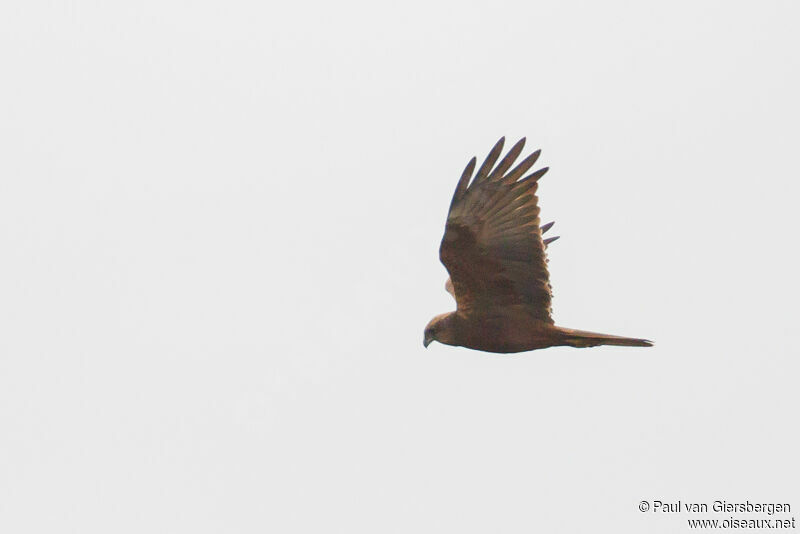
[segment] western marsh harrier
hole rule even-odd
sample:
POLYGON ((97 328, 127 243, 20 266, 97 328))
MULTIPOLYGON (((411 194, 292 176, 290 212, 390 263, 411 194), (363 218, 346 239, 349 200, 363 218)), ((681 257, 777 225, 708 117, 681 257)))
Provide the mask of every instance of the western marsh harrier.
POLYGON ((509 170, 522 151, 526 139, 519 140, 495 167, 503 148, 504 138, 500 138, 472 179, 477 160, 473 157, 466 167, 457 185, 450 207, 439 256, 450 275, 444 287, 456 299, 457 310, 434 317, 425 328, 424 341, 425 348, 433 341, 490 352, 513 353, 555 346, 589 347, 601 345, 613 345, 647 347, 653 344, 648 340, 615 336, 557 327, 551 317, 551 293, 545 248, 555 237, 543 240, 542 236, 554 223, 540 224, 536 193, 538 181, 549 168, 544 168, 521 178, 534 164, 540 154, 538 150, 509 170))

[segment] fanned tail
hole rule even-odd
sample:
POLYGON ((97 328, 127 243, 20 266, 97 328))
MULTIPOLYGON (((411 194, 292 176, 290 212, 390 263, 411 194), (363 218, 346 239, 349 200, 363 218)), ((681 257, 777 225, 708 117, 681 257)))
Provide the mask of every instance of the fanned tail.
POLYGON ((559 332, 563 335, 562 341, 564 345, 575 347, 590 347, 602 345, 645 347, 653 346, 653 342, 645 339, 633 338, 603 334, 591 332, 558 327, 559 332))

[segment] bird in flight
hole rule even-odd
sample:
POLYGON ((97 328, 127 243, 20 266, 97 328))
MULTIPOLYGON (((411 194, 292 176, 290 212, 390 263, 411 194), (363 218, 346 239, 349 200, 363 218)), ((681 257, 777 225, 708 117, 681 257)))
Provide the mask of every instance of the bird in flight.
POLYGON ((433 341, 494 353, 514 353, 555 346, 588 347, 603 345, 646 347, 653 346, 649 340, 595 333, 556 326, 551 316, 551 290, 545 249, 556 237, 543 239, 543 234, 552 227, 553 222, 540 226, 536 193, 539 179, 548 171, 547 167, 522 177, 534 165, 540 154, 539 149, 511 168, 524 148, 525 138, 515 144, 497 165, 505 141, 502 137, 495 145, 473 178, 476 162, 474 156, 464 169, 453 196, 440 249, 440 258, 450 275, 444 287, 456 299, 457 311, 436 315, 424 330, 424 347, 433 341))

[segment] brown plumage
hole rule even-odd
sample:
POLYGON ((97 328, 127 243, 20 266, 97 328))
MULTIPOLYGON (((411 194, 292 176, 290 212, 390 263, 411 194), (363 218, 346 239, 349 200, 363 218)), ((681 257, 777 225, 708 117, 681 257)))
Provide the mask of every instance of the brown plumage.
POLYGON ((444 287, 457 301, 457 310, 434 317, 425 328, 424 343, 426 347, 433 341, 490 352, 513 353, 555 346, 589 347, 598 345, 653 346, 651 341, 596 333, 557 327, 551 317, 551 293, 545 247, 558 236, 542 240, 542 234, 552 227, 553 222, 540 226, 536 193, 538 181, 547 171, 546 167, 521 178, 538 160, 540 151, 536 151, 510 169, 524 148, 525 138, 514 145, 500 162, 495 166, 503 148, 504 138, 500 138, 472 179, 477 160, 473 157, 460 178, 451 203, 439 257, 451 275, 444 287))

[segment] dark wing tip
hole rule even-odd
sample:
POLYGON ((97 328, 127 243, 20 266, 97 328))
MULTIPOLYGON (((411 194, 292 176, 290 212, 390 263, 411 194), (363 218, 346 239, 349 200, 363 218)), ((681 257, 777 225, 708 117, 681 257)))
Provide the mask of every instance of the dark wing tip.
POLYGON ((505 136, 501 136, 495 144, 490 151, 490 153, 492 153, 497 152, 499 156, 499 153, 503 151, 502 150, 505 144, 506 139, 505 136))
POLYGON ((471 179, 473 171, 477 163, 477 157, 473 156, 468 163, 463 172, 463 174, 464 174, 468 175, 471 179))
POLYGON ((519 156, 524 148, 525 143, 525 139, 524 137, 514 144, 505 156, 489 174, 487 178, 488 180, 493 182, 503 180, 506 172, 513 164, 519 156))
POLYGON ((523 137, 520 139, 513 145, 512 150, 518 148, 516 147, 521 147, 519 148, 520 152, 524 147, 526 142, 526 137, 523 137))
POLYGON ((549 171, 549 167, 545 167, 533 173, 532 173, 521 180, 519 181, 535 181, 541 178, 545 174, 549 171))
POLYGON ((491 150, 480 167, 474 179, 474 183, 477 184, 485 180, 489 175, 502 151, 505 142, 505 138, 503 135, 497 142, 491 150))
POLYGON ((458 182, 451 201, 451 209, 464 194, 472 177, 477 160, 474 156, 469 162, 463 171, 461 176, 458 182))

